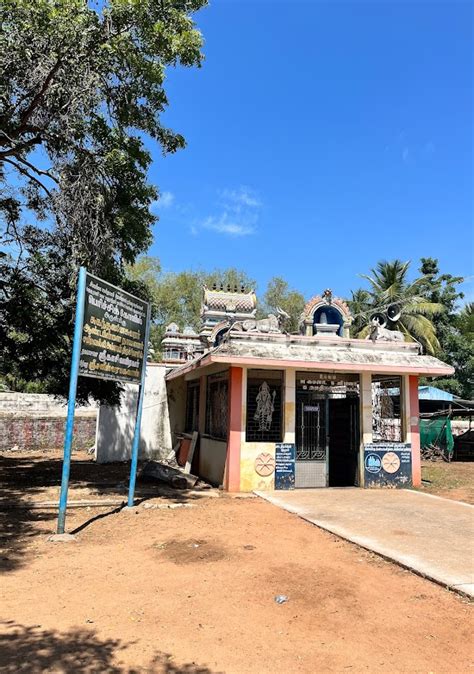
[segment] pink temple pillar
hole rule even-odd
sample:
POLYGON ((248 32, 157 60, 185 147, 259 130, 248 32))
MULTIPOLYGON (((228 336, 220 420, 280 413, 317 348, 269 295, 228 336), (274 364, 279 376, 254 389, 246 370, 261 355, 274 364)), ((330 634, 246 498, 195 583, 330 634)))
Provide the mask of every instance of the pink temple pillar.
POLYGON ((409 423, 410 425, 412 452, 412 472, 413 486, 421 486, 421 467, 420 444, 419 417, 418 379, 418 376, 409 376, 410 417, 409 423))
POLYGON ((243 370, 241 367, 230 367, 229 372, 229 415, 226 469, 225 474, 225 487, 227 491, 235 492, 240 491, 240 456, 241 442, 242 420, 242 392, 243 370))

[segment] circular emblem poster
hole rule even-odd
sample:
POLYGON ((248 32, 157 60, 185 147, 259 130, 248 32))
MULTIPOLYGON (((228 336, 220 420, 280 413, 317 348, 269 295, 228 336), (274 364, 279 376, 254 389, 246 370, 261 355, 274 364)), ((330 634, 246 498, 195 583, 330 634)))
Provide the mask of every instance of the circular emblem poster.
POLYGON ((400 458, 396 453, 392 452, 388 452, 383 455, 382 460, 382 466, 385 471, 390 474, 394 474, 399 470, 400 466, 400 458))
POLYGON ((379 474, 382 466, 380 457, 375 453, 371 453, 366 456, 365 461, 365 469, 370 473, 375 474, 379 474))
POLYGON ((255 462, 255 470, 257 474, 263 477, 267 477, 274 472, 275 464, 274 457, 269 453, 261 453, 256 457, 255 462))

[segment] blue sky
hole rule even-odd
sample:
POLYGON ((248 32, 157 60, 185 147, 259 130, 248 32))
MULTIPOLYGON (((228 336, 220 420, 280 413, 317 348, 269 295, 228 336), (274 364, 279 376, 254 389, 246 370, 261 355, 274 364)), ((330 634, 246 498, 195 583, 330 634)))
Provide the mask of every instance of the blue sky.
MULTIPOLYGON (((414 273, 421 255, 440 258, 441 271, 468 276, 473 274, 473 5, 469 2, 336 2, 260 1, 216 0, 195 18, 204 35, 206 59, 201 70, 170 70, 167 82, 170 104, 164 122, 187 137, 188 148, 164 159, 155 147, 151 177, 164 196, 156 211, 160 216, 150 253, 159 257, 165 270, 238 266, 257 279, 261 292, 272 275, 281 275, 308 297, 328 287, 343 297, 363 282, 357 277, 383 258, 413 260, 414 273)), ((472 282, 463 288, 472 295, 472 282)))

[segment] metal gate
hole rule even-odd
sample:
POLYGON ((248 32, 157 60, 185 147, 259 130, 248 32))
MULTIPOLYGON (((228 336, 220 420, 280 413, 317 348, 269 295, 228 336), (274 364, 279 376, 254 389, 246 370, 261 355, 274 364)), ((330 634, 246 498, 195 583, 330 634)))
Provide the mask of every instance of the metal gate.
POLYGON ((327 395, 310 390, 305 390, 297 387, 296 396, 296 453, 295 476, 295 488, 325 487, 328 483, 328 443, 329 411, 327 395))

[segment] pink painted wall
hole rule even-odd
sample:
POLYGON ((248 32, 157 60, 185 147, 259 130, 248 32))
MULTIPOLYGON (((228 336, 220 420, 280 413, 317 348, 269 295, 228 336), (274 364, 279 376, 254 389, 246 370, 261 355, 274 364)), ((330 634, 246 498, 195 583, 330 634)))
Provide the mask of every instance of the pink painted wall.
POLYGON ((409 383, 410 409, 410 425, 412 449, 412 466, 413 486, 421 486, 421 467, 420 444, 419 421, 418 376, 409 376, 409 383), (412 422, 416 419, 417 423, 412 425, 412 422))
POLYGON ((229 370, 229 428, 227 448, 227 456, 225 474, 225 486, 226 490, 236 492, 240 491, 240 459, 242 420, 242 392, 243 370, 241 367, 231 367, 229 370))

